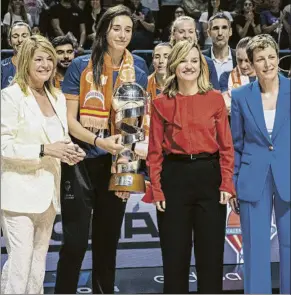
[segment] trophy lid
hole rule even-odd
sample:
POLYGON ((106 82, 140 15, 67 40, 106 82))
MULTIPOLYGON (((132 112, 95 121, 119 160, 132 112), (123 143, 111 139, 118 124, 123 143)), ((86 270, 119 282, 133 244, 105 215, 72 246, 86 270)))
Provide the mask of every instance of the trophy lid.
POLYGON ((143 87, 138 84, 134 82, 128 82, 124 83, 117 88, 114 93, 113 98, 122 101, 136 101, 145 100, 147 96, 146 92, 143 88, 143 87))

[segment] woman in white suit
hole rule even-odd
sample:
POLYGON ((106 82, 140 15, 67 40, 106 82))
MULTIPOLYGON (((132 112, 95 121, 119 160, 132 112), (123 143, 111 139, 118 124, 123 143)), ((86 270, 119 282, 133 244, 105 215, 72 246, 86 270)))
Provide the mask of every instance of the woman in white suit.
POLYGON ((1 91, 1 146, 2 164, 1 187, 1 224, 8 254, 8 259, 3 268, 1 282, 1 294, 38 294, 43 293, 43 282, 45 271, 45 262, 54 220, 56 213, 59 209, 60 173, 60 160, 72 164, 76 163, 84 158, 85 154, 78 146, 71 143, 68 134, 65 97, 53 87, 52 82, 56 66, 56 54, 53 47, 46 38, 39 36, 33 36, 25 41, 19 53, 16 76, 13 85, 1 91))

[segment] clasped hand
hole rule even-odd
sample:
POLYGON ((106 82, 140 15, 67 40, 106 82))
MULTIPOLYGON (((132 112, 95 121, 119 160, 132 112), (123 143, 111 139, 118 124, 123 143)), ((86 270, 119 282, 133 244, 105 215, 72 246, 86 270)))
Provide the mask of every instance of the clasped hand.
POLYGON ((65 141, 60 141, 50 144, 45 144, 44 147, 44 154, 45 156, 49 156, 60 159, 61 161, 70 165, 74 165, 83 160, 86 155, 86 153, 76 144, 75 144, 70 140, 63 140, 65 141))
POLYGON ((133 13, 132 18, 133 16, 134 21, 144 21, 145 17, 145 15, 140 12, 139 12, 138 16, 136 13, 133 13))
POLYGON ((249 12, 246 16, 246 20, 252 23, 254 20, 254 14, 251 12, 249 12))

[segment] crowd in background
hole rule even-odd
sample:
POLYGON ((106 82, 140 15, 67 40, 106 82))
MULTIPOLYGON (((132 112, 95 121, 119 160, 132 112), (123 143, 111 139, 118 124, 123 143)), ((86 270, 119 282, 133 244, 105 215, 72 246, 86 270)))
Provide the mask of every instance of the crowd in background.
MULTIPOLYGON (((247 36, 251 37, 261 33, 269 33, 279 44, 280 49, 287 49, 291 47, 290 33, 291 15, 289 2, 284 0, 273 0, 269 1, 257 0, 211 0, 207 1, 191 0, 178 1, 179 5, 168 5, 166 1, 158 3, 153 7, 155 1, 123 0, 123 4, 130 8, 134 16, 136 23, 134 35, 129 46, 130 50, 140 49, 144 50, 153 48, 155 44, 161 41, 169 41, 170 29, 172 22, 181 15, 187 15, 195 18, 199 44, 201 48, 206 49, 213 44, 207 32, 207 24, 210 17, 218 12, 223 11, 231 21, 232 27, 232 33, 228 44, 234 49, 240 39, 247 36)), ((2 48, 9 48, 7 41, 7 34, 11 25, 16 21, 23 20, 29 24, 33 33, 40 33, 51 40, 55 37, 71 32, 76 39, 78 50, 80 54, 85 49, 90 49, 95 36, 96 27, 101 17, 108 7, 100 0, 9 0, 9 3, 2 2, 2 20, 1 24, 2 48)))

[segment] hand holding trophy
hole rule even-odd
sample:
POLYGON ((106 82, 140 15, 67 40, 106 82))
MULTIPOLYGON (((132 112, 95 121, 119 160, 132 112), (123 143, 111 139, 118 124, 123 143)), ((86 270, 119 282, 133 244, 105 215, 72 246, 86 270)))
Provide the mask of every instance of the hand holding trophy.
POLYGON ((112 157, 114 166, 113 174, 110 180, 109 189, 111 191, 115 191, 135 193, 145 193, 145 185, 144 176, 138 173, 140 162, 139 156, 134 151, 135 142, 136 143, 145 139, 145 132, 142 127, 143 117, 146 113, 149 99, 148 95, 144 89, 137 83, 125 83, 117 88, 113 96, 112 106, 115 113, 115 118, 113 123, 116 133, 120 133, 122 137, 122 144, 124 145, 124 149, 117 155, 112 157))

